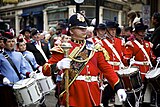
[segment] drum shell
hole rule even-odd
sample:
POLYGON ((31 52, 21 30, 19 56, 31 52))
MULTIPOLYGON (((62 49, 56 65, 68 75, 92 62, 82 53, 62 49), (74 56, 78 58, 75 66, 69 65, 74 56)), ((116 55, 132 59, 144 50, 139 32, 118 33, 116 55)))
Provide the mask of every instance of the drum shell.
POLYGON ((32 80, 29 81, 33 81, 28 84, 22 87, 17 88, 19 87, 15 86, 13 86, 14 91, 17 99, 19 101, 17 102, 24 105, 28 105, 36 103, 42 98, 42 94, 39 89, 37 83, 34 79, 28 78, 32 80))
POLYGON ((149 71, 146 75, 146 79, 147 77, 148 83, 149 81, 157 93, 160 93, 160 68, 159 68, 149 71))
POLYGON ((37 74, 38 79, 37 77, 36 80, 38 84, 38 86, 41 92, 45 94, 49 93, 49 92, 55 88, 55 85, 52 80, 51 76, 48 77, 43 75, 44 74, 37 74), (38 76, 39 76, 39 77, 38 78, 38 76))
POLYGON ((135 67, 133 67, 129 69, 128 68, 118 71, 117 73, 120 79, 120 81, 122 85, 127 92, 131 92, 135 91, 136 92, 142 89, 143 85, 142 86, 142 81, 139 69, 135 67), (131 70, 131 72, 128 71, 131 70))

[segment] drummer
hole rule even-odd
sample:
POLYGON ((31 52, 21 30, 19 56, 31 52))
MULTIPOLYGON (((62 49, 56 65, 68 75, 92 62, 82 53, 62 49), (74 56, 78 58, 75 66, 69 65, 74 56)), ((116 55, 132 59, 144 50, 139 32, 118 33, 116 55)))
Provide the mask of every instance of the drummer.
POLYGON ((32 52, 27 51, 26 48, 26 43, 22 40, 24 39, 17 39, 17 47, 19 51, 20 52, 21 52, 24 57, 28 62, 32 68, 33 71, 42 72, 42 66, 41 66, 38 64, 37 63, 35 58, 32 52))
MULTIPOLYGON (((118 37, 117 38, 116 29, 118 28, 119 24, 117 22, 113 21, 106 21, 106 33, 105 37, 102 41, 104 45, 104 47, 107 51, 109 54, 110 60, 108 61, 112 66, 112 67, 114 70, 116 72, 121 69, 124 68, 124 63, 123 65, 122 60, 124 45, 124 40, 122 38, 118 37)), ((108 93, 111 97, 112 94, 113 96, 115 92, 112 89, 110 85, 106 85, 108 86, 104 89, 102 101, 105 107, 106 100, 107 100, 109 96, 107 98, 108 93)), ((116 94, 115 95, 115 101, 114 106, 117 107, 122 107, 122 103, 120 103, 116 94)))
POLYGON ((26 73, 32 71, 32 68, 26 67, 25 62, 26 61, 20 52, 16 52, 14 49, 15 43, 15 39, 12 33, 10 32, 6 32, 3 34, 5 47, 3 52, 0 53, 0 103, 2 107, 17 107, 18 105, 16 101, 16 99, 13 93, 13 89, 12 88, 13 84, 22 79, 23 79, 23 77, 22 75, 26 76, 26 74, 30 75, 30 77, 32 73, 26 73), (10 63, 12 63, 15 68, 12 67, 10 63), (10 61, 6 59, 11 59, 10 61))
MULTIPOLYGON (((135 38, 131 40, 126 43, 126 47, 125 48, 123 57, 124 57, 123 61, 126 66, 128 65, 128 66, 130 65, 137 66, 139 69, 141 73, 142 81, 144 84, 145 82, 145 75, 150 69, 151 68, 153 67, 153 63, 156 58, 153 53, 151 47, 152 49, 152 44, 149 42, 143 39, 145 35, 145 30, 146 30, 148 26, 144 25, 142 21, 140 19, 140 22, 135 23, 135 28, 133 29, 133 33, 135 37, 135 38)), ((145 92, 145 89, 146 85, 144 85, 144 90, 142 91, 145 92)), ((148 107, 149 105, 144 103, 143 106, 146 105, 148 107)), ((136 103, 132 100, 132 104, 134 104, 136 103)), ((130 99, 135 99, 133 98, 128 98, 130 101, 130 99)), ((145 101, 148 103, 149 103, 149 101, 145 101)), ((145 93, 141 93, 143 94, 145 93)))

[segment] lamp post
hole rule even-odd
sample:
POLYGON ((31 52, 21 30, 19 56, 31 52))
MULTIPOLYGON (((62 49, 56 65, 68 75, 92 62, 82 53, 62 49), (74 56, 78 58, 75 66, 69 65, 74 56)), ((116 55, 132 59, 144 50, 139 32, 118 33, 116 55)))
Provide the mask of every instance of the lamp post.
POLYGON ((84 2, 84 0, 74 0, 76 4, 76 13, 80 12, 80 4, 84 2))
POLYGON ((99 10, 100 4, 100 0, 96 0, 96 28, 98 26, 99 22, 99 10))

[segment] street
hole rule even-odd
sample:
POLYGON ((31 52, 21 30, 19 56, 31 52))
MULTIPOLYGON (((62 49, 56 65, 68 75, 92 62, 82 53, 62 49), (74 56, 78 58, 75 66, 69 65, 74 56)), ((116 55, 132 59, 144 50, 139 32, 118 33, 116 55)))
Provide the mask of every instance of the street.
MULTIPOLYGON (((47 107, 56 107, 56 104, 57 100, 54 95, 55 90, 52 90, 50 93, 45 96, 45 103, 47 107)), ((31 104, 33 105, 29 105, 28 107, 39 107, 38 104, 31 104)))

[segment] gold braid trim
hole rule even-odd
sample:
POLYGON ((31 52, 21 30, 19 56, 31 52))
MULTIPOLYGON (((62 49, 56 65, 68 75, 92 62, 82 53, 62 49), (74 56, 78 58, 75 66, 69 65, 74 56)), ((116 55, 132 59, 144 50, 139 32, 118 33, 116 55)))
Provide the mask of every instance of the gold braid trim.
MULTIPOLYGON (((74 81, 75 81, 79 74, 77 73, 73 79, 69 84, 68 86, 69 88, 74 81)), ((66 88, 59 96, 59 98, 63 96, 63 95, 66 91, 66 88)))
POLYGON ((96 49, 94 50, 101 51, 102 51, 104 55, 106 61, 108 61, 110 58, 108 53, 105 48, 103 48, 100 44, 96 44, 94 48, 96 49))
POLYGON ((87 58, 83 60, 78 60, 73 57, 75 57, 83 50, 85 45, 86 45, 86 41, 84 41, 84 43, 82 47, 80 48, 81 47, 76 47, 71 53, 69 56, 69 58, 76 62, 85 62, 90 60, 93 56, 95 52, 94 50, 92 51, 91 52, 88 58, 87 58))
POLYGON ((43 66, 43 68, 46 72, 47 66, 48 64, 49 68, 51 64, 47 63, 46 62, 43 66))

